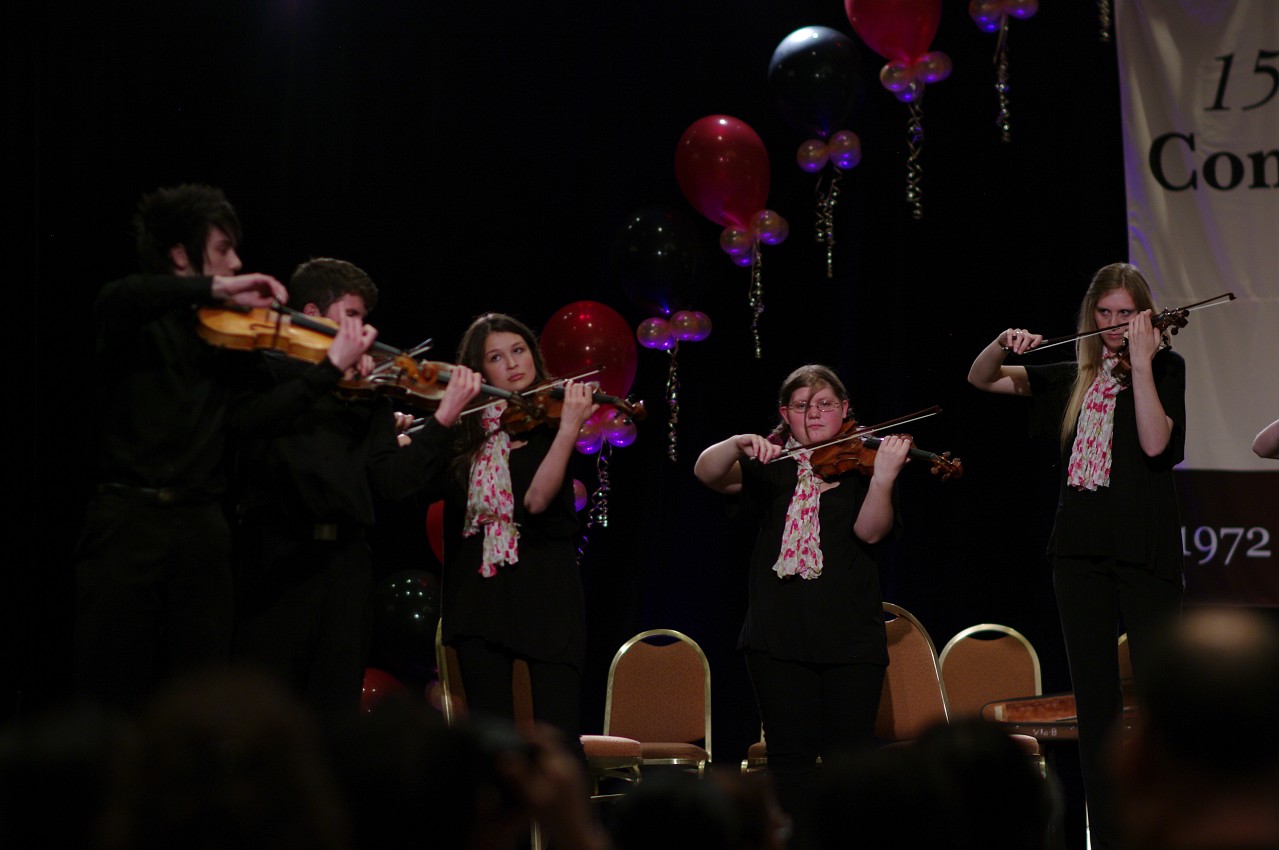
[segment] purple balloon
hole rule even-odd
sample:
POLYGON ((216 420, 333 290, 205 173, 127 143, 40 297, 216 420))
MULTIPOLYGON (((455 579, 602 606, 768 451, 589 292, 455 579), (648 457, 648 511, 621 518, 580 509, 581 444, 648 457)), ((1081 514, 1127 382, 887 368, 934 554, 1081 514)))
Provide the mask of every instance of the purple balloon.
POLYGON ((588 504, 588 492, 585 486, 580 480, 573 479, 574 503, 575 511, 579 512, 588 504))
POLYGON ((802 170, 809 173, 815 173, 821 171, 829 161, 829 153, 826 144, 819 139, 811 139, 804 142, 799 146, 796 157, 797 163, 802 170))

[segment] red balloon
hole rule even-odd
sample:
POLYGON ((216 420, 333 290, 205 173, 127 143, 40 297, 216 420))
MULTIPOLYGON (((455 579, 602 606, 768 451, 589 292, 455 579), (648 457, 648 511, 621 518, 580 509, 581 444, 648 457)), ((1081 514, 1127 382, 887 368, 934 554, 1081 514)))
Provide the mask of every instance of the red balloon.
POLYGON ((887 59, 912 65, 928 51, 938 28, 941 12, 941 0, 844 0, 847 16, 854 30, 867 45, 887 59))
POLYGON ((429 506, 426 517, 426 527, 429 544, 438 561, 442 564, 444 559, 443 511, 444 505, 443 501, 436 501, 429 506))
POLYGON ((407 689, 401 681, 391 674, 376 668, 369 667, 365 670, 360 704, 361 712, 366 713, 373 711, 380 702, 392 693, 408 693, 407 689))
POLYGON ((633 384, 637 366, 637 347, 630 327, 624 318, 610 307, 594 301, 578 301, 565 306, 555 313, 547 323, 540 337, 540 347, 549 370, 554 377, 571 377, 595 370, 600 371, 582 380, 598 381, 603 393, 624 397, 633 384))
POLYGON ((698 120, 688 127, 678 143, 676 153, 676 177, 681 190, 692 206, 705 217, 722 226, 748 227, 751 216, 766 206, 770 179, 768 154, 760 137, 749 125, 731 116, 711 115, 698 120))

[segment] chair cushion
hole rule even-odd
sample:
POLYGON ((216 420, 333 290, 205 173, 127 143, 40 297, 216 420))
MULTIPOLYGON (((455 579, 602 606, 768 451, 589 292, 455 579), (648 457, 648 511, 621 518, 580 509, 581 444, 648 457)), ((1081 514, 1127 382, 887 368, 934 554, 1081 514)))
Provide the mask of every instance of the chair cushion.
POLYGON ((668 759, 676 759, 691 762, 704 761, 708 760, 708 755, 705 749, 693 744, 673 742, 641 742, 642 757, 644 761, 668 759))

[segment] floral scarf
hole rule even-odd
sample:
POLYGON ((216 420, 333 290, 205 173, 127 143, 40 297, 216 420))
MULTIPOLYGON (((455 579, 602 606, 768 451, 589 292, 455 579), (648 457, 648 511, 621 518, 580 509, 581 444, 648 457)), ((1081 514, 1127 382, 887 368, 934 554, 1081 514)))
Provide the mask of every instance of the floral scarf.
POLYGON ((519 531, 514 521, 514 499, 509 467, 510 437, 501 426, 501 418, 507 402, 502 401, 486 409, 481 418, 486 438, 471 466, 463 535, 470 538, 483 527, 484 535, 482 561, 478 571, 485 578, 496 576, 498 565, 517 563, 519 531))
POLYGON ((788 507, 779 557, 772 570, 781 578, 797 575, 804 579, 816 579, 822 574, 823 562, 820 540, 820 480, 812 468, 809 451, 804 450, 793 437, 786 442, 785 449, 792 454, 798 465, 796 486, 788 507))
POLYGON ((1068 484, 1073 487, 1090 491, 1109 486, 1112 458, 1113 418, 1117 395, 1124 386, 1113 375, 1113 370, 1118 361, 1116 357, 1105 355, 1100 371, 1084 397, 1076 429, 1076 435, 1068 463, 1068 484))

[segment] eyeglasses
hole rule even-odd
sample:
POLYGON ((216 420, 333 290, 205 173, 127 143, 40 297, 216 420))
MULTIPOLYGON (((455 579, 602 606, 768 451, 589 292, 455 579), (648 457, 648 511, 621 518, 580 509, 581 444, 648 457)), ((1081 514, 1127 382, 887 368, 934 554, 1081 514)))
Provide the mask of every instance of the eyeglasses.
POLYGON ((812 404, 807 401, 796 402, 786 405, 789 409, 798 414, 806 414, 810 408, 816 408, 820 414, 824 415, 840 408, 842 402, 830 399, 822 399, 812 404))

